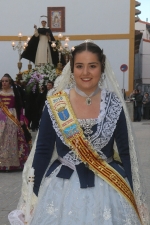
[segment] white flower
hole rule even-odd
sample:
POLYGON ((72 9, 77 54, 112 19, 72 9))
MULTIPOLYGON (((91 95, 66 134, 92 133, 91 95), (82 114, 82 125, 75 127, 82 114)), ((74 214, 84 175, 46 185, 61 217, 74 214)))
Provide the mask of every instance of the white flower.
POLYGON ((40 67, 36 67, 36 68, 31 70, 28 74, 24 73, 22 75, 22 81, 28 83, 33 83, 38 80, 39 87, 40 87, 44 84, 46 84, 48 80, 52 81, 54 82, 57 77, 56 71, 53 64, 47 64, 45 65, 40 67))

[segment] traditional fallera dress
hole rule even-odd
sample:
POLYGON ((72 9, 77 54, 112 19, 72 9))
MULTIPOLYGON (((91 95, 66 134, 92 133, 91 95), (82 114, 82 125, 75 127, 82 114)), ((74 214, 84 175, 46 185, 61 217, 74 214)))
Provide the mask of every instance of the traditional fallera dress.
MULTIPOLYGON (((23 169, 25 163, 27 159, 30 152, 30 147, 29 143, 26 142, 23 130, 22 130, 19 120, 18 122, 15 106, 15 97, 13 91, 13 89, 11 92, 7 93, 1 90, 0 93, 0 170, 14 170, 23 169)), ((20 115, 20 121, 24 121, 24 117, 22 113, 20 115)))
MULTIPOLYGON (((89 165, 84 163, 75 153, 73 149, 70 149, 55 117, 54 112, 48 100, 42 116, 36 150, 33 162, 33 166, 35 170, 35 175, 34 192, 38 197, 38 202, 30 225, 47 225, 51 224, 56 225, 114 225, 140 225, 141 223, 135 208, 130 203, 120 192, 115 190, 112 185, 91 170, 89 165), (56 146, 58 157, 49 167, 49 165, 56 144, 56 146)), ((84 135, 93 148, 104 161, 106 163, 117 172, 122 179, 132 188, 132 181, 130 160, 127 129, 125 115, 120 101, 114 93, 103 89, 101 93, 101 97, 100 112, 98 118, 80 119, 78 117, 78 122, 83 131, 84 135), (119 155, 122 163, 115 161, 113 157, 114 153, 114 140, 116 143, 119 155)), ((67 116, 68 118, 67 111, 61 111, 57 108, 58 104, 54 110, 58 110, 58 114, 63 121, 67 116)), ((64 91, 69 95, 69 88, 64 91)), ((75 132, 74 126, 71 132, 75 132)))

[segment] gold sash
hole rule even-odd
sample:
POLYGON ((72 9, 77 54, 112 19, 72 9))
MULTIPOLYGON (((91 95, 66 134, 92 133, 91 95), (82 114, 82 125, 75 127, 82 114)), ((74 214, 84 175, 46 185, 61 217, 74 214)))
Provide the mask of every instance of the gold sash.
POLYGON ((1 101, 0 102, 0 107, 5 114, 18 126, 21 130, 22 131, 21 125, 17 118, 11 113, 6 105, 1 101))
POLYGON ((141 221, 135 200, 133 193, 131 189, 122 176, 105 161, 103 160, 86 139, 75 115, 71 106, 69 99, 67 95, 64 91, 60 92, 59 92, 52 96, 48 96, 47 100, 50 105, 52 112, 65 141, 65 142, 75 153, 83 162, 83 163, 88 165, 89 167, 93 172, 104 180, 112 187, 124 197, 132 206, 135 210, 140 220, 141 221))

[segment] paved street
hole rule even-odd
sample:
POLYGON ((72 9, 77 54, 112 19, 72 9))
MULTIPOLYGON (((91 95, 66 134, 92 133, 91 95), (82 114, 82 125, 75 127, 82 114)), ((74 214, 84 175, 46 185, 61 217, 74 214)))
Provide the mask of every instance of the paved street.
MULTIPOLYGON (((8 213, 16 208, 20 196, 21 184, 21 177, 22 173, 20 172, 2 173, 1 171, 0 176, 0 225, 9 225, 9 223, 7 217, 8 213)), ((142 163, 143 174, 146 186, 148 191, 148 198, 149 208, 150 206, 150 157, 150 153, 149 155, 150 149, 150 121, 144 121, 140 122, 134 122, 133 125, 137 141, 139 151, 140 159, 142 163)), ((35 133, 31 133, 33 134, 33 140, 35 137, 35 133)))

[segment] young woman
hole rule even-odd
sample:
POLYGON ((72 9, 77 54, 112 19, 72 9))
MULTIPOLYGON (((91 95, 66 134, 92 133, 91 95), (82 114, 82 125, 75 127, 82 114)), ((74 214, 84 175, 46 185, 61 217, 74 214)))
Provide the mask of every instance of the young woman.
POLYGON ((72 53, 72 66, 73 74, 70 73, 69 63, 62 74, 63 79, 59 79, 58 86, 54 85, 56 91, 54 95, 48 97, 42 117, 32 166, 35 170, 34 194, 38 197, 37 203, 33 212, 30 225, 43 225, 47 224, 60 225, 100 225, 98 224, 108 225, 133 224, 131 225, 149 224, 148 213, 142 192, 141 184, 134 145, 130 125, 121 91, 119 91, 115 78, 102 50, 92 42, 87 42, 75 47, 75 49, 72 53), (104 70, 106 75, 106 80, 113 86, 116 93, 103 88, 104 70), (114 142, 116 144, 120 162, 114 160, 114 142), (56 148, 58 157, 51 165, 52 154, 56 148), (75 86, 70 88, 67 86, 75 86))
POLYGON ((21 126, 25 126, 24 123, 24 119, 21 99, 18 91, 12 79, 9 74, 6 74, 2 77, 1 82, 2 86, 0 90, 0 170, 4 171, 7 170, 14 170, 23 169, 24 164, 26 161, 30 151, 30 147, 29 143, 26 142, 23 130, 21 126))

